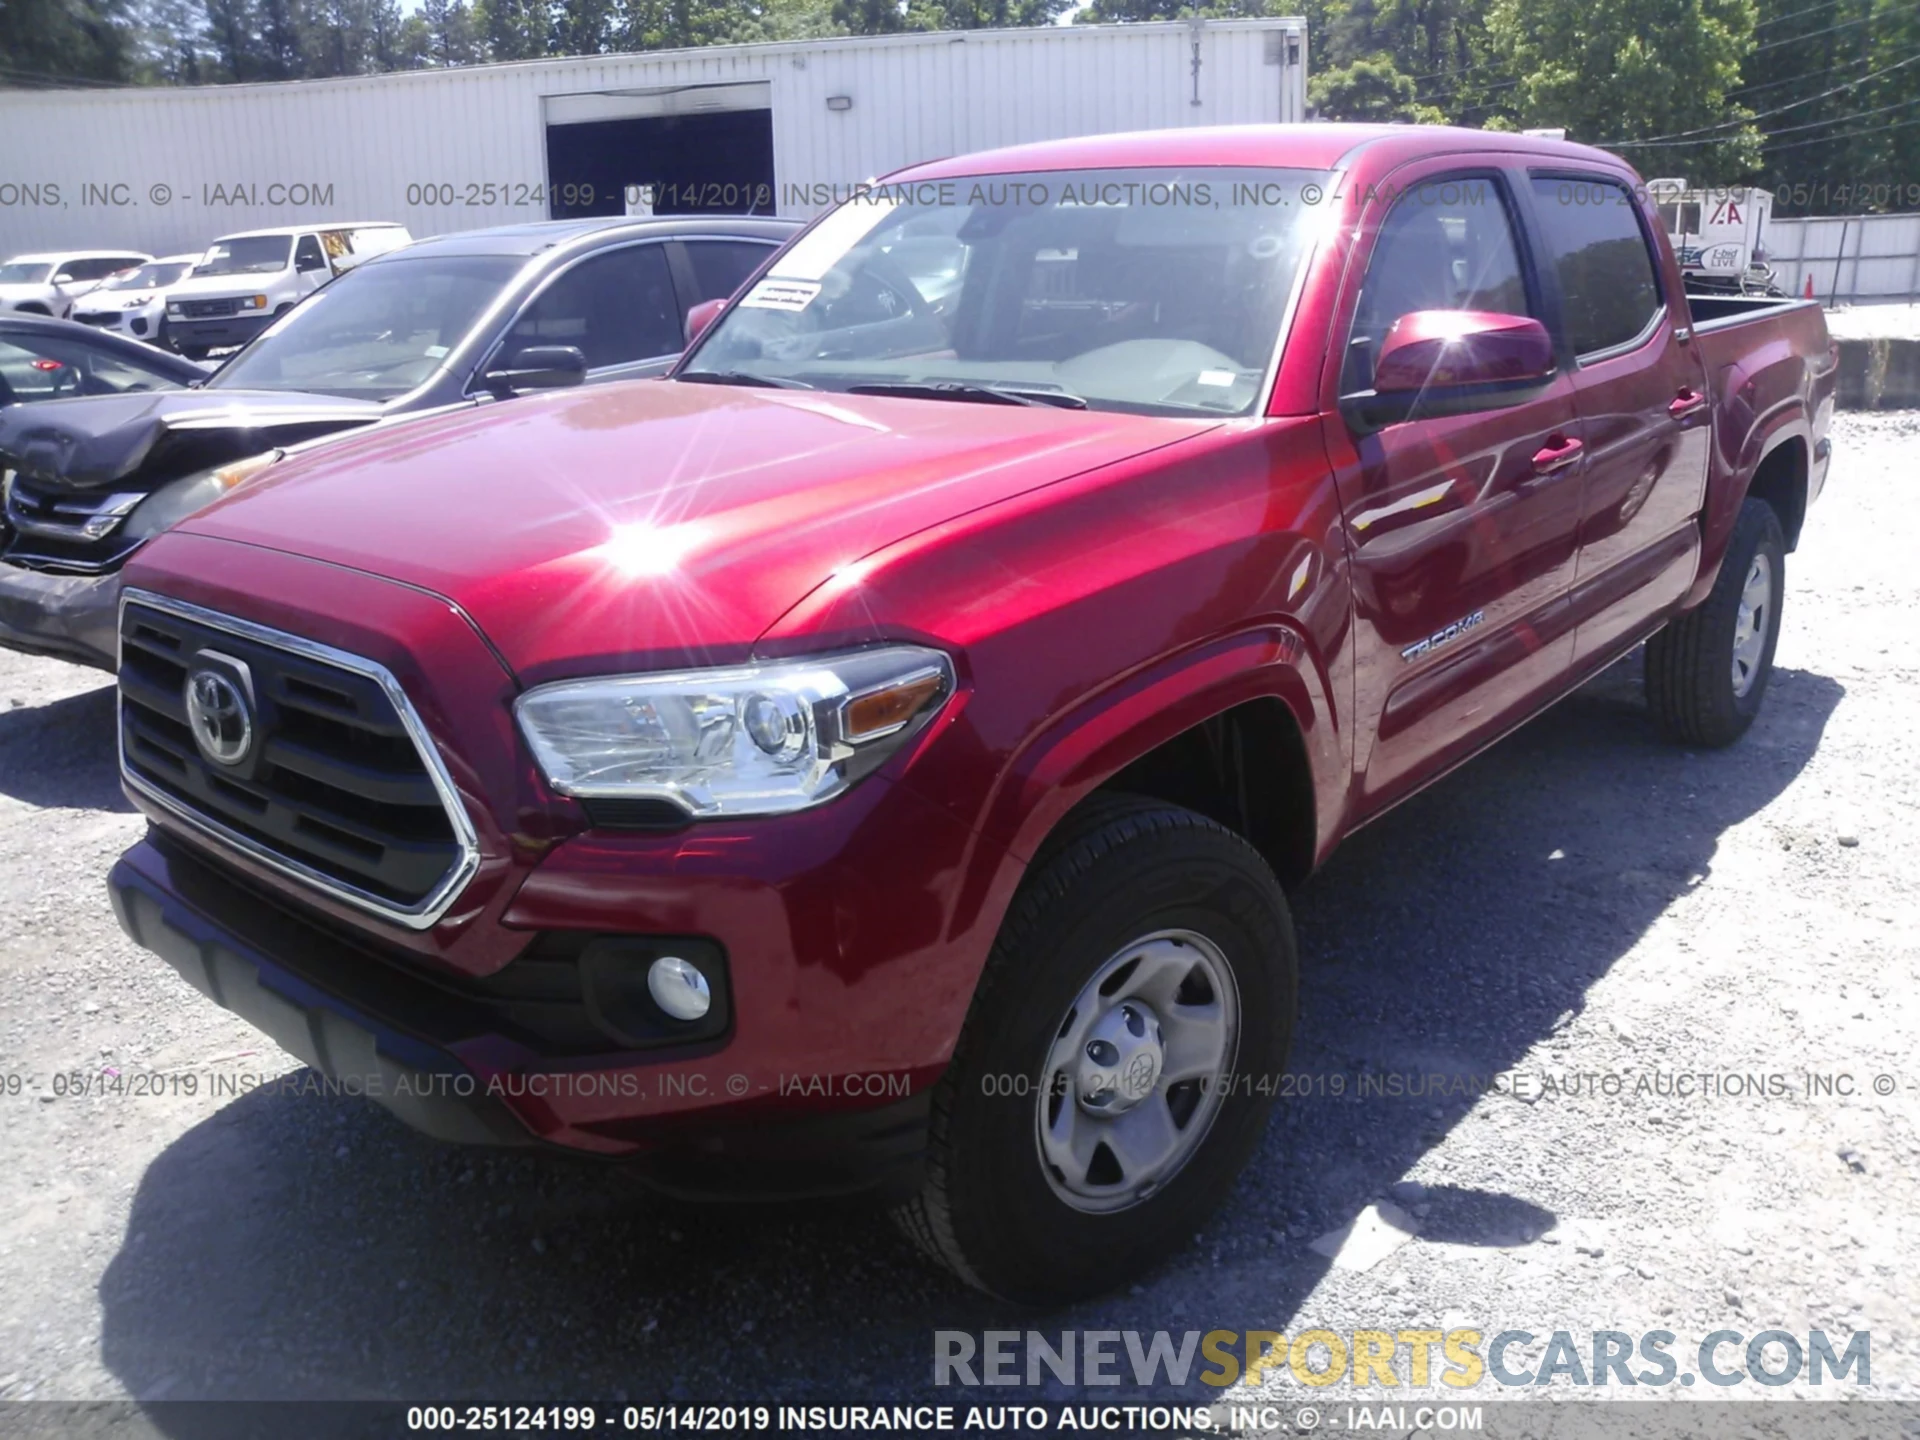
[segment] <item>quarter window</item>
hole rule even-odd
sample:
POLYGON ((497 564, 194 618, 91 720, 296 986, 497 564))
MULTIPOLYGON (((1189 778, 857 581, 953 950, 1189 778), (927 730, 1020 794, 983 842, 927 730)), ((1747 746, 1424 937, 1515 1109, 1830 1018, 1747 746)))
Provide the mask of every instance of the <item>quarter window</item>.
POLYGON ((694 239, 685 242, 685 249, 695 278, 696 302, 731 296, 771 253, 773 246, 750 242, 694 239))
POLYGON ((1613 182, 1543 176, 1532 179, 1535 205, 1559 281, 1566 334, 1576 354, 1584 357, 1624 345, 1641 336, 1664 309, 1652 255, 1640 223, 1637 202, 1624 186, 1613 182))
POLYGON ((1342 386, 1343 394, 1370 391, 1374 362, 1386 334, 1402 315, 1425 310, 1470 310, 1519 315, 1531 314, 1516 241, 1499 184, 1486 176, 1423 181, 1397 199, 1381 227, 1370 258, 1350 334, 1342 386))

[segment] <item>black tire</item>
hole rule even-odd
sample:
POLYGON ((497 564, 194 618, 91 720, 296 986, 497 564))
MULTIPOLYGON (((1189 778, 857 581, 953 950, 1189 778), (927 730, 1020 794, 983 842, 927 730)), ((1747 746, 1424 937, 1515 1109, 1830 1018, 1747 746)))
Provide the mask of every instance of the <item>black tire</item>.
POLYGON ((1649 706, 1663 733, 1676 742, 1713 749, 1730 745, 1745 733, 1760 710, 1770 677, 1779 631, 1785 582, 1783 533, 1776 513, 1766 501, 1749 498, 1742 505, 1714 586, 1704 603, 1677 617, 1648 641, 1645 651, 1645 686, 1649 706), (1770 599, 1760 624, 1763 639, 1754 673, 1744 693, 1737 688, 1734 676, 1735 644, 1744 590, 1757 562, 1763 558, 1770 578, 1770 599))
POLYGON ((209 353, 208 347, 188 345, 181 345, 176 347, 178 353, 187 359, 198 362, 204 360, 209 353))
POLYGON ((950 1066, 933 1096, 926 1181, 920 1194, 896 1211, 896 1220, 921 1249, 978 1288, 1021 1304, 1052 1305, 1110 1290, 1178 1248, 1226 1194, 1264 1132, 1278 1075, 1284 1072, 1297 1005, 1297 961, 1291 921, 1282 891, 1266 863, 1244 839, 1192 811, 1138 797, 1101 795, 1074 814, 1037 858, 997 936, 950 1066), (1046 1057, 1087 984, 1137 939, 1167 931, 1189 931, 1210 943, 1231 972, 1238 1002, 1238 1036, 1218 1106, 1178 1169, 1126 1209, 1091 1214, 1066 1202, 1044 1168, 1037 1138, 1046 1057), (1009 1094, 1002 1078, 1032 1083, 1009 1094))

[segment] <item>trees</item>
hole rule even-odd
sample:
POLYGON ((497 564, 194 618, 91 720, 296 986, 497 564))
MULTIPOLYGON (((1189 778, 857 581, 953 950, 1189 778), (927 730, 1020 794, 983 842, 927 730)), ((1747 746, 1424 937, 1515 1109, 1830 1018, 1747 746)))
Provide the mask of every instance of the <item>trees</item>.
POLYGON ((1730 95, 1740 84, 1742 63, 1751 48, 1755 17, 1753 0, 1491 0, 1486 20, 1491 47, 1514 79, 1508 113, 1521 126, 1565 126, 1571 138, 1617 147, 1635 158, 1647 155, 1654 169, 1712 183, 1729 183, 1752 169, 1759 157, 1759 136, 1750 123, 1753 113, 1730 95))
POLYGON ((0 83, 40 77, 68 80, 118 82, 132 78, 134 66, 133 28, 127 0, 5 0, 0 5, 0 83))
POLYGON ((1443 123, 1449 118, 1440 108, 1420 103, 1416 83, 1397 69, 1391 57, 1356 60, 1343 67, 1314 75, 1309 82, 1308 103, 1323 117, 1338 120, 1378 122, 1443 123))

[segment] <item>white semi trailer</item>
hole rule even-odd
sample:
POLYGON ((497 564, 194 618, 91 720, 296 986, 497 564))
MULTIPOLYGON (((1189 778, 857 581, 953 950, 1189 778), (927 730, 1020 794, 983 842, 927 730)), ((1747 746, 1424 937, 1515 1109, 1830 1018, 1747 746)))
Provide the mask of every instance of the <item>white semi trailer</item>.
POLYGON ((1684 178, 1664 178, 1648 181, 1648 187, 1672 243, 1688 289, 1707 293, 1778 294, 1764 244, 1764 233, 1773 211, 1774 194, 1754 187, 1689 188, 1684 178))

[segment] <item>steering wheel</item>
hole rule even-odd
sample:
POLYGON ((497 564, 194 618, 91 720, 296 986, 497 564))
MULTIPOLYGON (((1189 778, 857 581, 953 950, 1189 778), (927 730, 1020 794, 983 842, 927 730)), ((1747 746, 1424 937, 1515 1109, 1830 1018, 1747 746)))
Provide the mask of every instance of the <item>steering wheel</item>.
POLYGON ((928 303, 904 272, 888 257, 875 250, 852 276, 847 289, 841 294, 825 301, 820 317, 823 328, 879 323, 924 315, 929 308, 928 303), (868 304, 883 312, 870 318, 861 317, 839 323, 832 319, 833 312, 843 306, 857 306, 864 309, 868 304))

